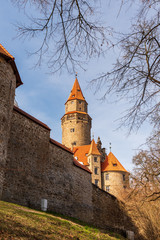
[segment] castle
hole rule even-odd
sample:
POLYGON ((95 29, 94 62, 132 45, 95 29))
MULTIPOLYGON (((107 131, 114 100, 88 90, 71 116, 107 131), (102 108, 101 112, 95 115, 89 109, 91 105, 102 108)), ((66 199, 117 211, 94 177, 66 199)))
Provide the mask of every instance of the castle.
POLYGON ((137 237, 139 232, 126 212, 124 204, 111 194, 102 189, 105 189, 106 173, 111 181, 111 174, 119 174, 122 182, 122 174, 128 174, 124 171, 110 171, 110 167, 114 168, 113 164, 120 165, 115 158, 111 159, 112 166, 110 166, 109 155, 103 160, 103 155, 99 147, 100 143, 96 145, 94 140, 90 141, 90 135, 91 119, 87 113, 87 104, 84 98, 80 100, 77 96, 83 96, 80 87, 76 87, 75 98, 72 93, 66 104, 66 111, 62 121, 63 143, 64 145, 50 138, 50 128, 44 123, 14 105, 15 89, 20 86, 22 82, 13 56, 0 44, 0 199, 6 201, 15 203, 37 209, 41 209, 41 203, 44 199, 48 202, 47 210, 53 212, 57 212, 80 220, 98 227, 118 232, 125 236, 128 231, 134 231, 137 237), (78 137, 77 126, 82 129, 82 134, 78 137), (97 185, 100 184, 99 187, 94 184, 98 180, 97 175, 101 177, 97 185), (97 165, 97 173, 93 170, 97 165), (72 134, 68 140, 69 134, 72 134), (83 153, 82 158, 79 156, 83 153), (82 165, 79 161, 83 161, 82 165), (101 167, 101 175, 100 172, 100 165, 101 167))
POLYGON ((75 159, 85 166, 88 167, 92 174, 92 183, 96 185, 100 188, 104 190, 113 194, 118 197, 121 194, 129 187, 129 174, 114 155, 111 151, 107 156, 103 147, 99 137, 96 145, 94 138, 91 142, 91 132, 92 120, 88 113, 88 105, 83 94, 76 76, 75 81, 68 99, 65 104, 65 115, 61 118, 62 134, 62 143, 73 151, 75 159))

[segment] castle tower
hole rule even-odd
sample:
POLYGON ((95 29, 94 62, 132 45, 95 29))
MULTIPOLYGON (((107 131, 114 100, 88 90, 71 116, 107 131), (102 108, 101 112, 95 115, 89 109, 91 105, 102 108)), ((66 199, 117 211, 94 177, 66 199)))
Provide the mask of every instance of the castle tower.
POLYGON ((88 162, 89 166, 88 166, 90 170, 92 173, 92 183, 96 185, 100 188, 102 187, 101 180, 101 155, 94 140, 95 139, 93 139, 90 145, 90 147, 87 157, 88 162))
POLYGON ((22 84, 17 68, 15 64, 13 56, 0 44, 0 198, 2 193, 3 188, 3 184, 5 171, 5 167, 7 156, 8 141, 9 139, 10 125, 12 114, 13 109, 15 92, 15 88, 22 84))
POLYGON ((87 105, 88 105, 84 97, 82 92, 78 81, 77 78, 76 78, 67 102, 65 104, 65 113, 63 117, 61 118, 62 136, 62 144, 70 148, 74 148, 72 147, 75 146, 89 145, 91 141, 90 131, 91 129, 91 118, 88 114, 87 109, 87 105))
POLYGON ((129 187, 129 173, 122 165, 114 155, 111 151, 106 158, 104 162, 102 162, 102 169, 101 167, 102 173, 102 189, 109 192, 114 195, 118 197, 119 195, 120 197, 123 192, 123 191, 129 187))

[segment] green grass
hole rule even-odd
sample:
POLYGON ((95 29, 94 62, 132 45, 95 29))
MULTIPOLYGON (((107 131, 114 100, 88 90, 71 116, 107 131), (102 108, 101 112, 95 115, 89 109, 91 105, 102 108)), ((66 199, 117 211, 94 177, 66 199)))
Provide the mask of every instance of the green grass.
POLYGON ((24 207, 18 205, 0 201, 0 240, 17 240, 15 239, 28 240, 32 239, 35 240, 49 240, 53 239, 60 240, 66 239, 79 240, 92 240, 96 239, 107 240, 114 240, 119 239, 124 240, 124 238, 114 233, 110 233, 103 230, 98 229, 85 224, 75 219, 70 218, 62 216, 63 215, 45 213, 40 211, 38 211, 24 207))

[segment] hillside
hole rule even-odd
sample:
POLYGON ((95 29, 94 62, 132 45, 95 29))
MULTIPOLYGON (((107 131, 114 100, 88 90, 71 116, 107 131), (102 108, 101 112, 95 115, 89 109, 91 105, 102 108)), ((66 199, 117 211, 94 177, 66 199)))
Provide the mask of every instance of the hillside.
POLYGON ((124 240, 124 238, 114 233, 109 233, 99 229, 85 225, 77 220, 74 220, 70 218, 65 218, 62 216, 55 214, 44 213, 44 212, 34 210, 14 204, 9 203, 0 201, 0 240, 17 240, 15 239, 27 240, 31 239, 36 240, 48 240, 53 239, 60 240, 64 239, 83 240, 103 239, 104 240, 114 240, 119 239, 124 240))

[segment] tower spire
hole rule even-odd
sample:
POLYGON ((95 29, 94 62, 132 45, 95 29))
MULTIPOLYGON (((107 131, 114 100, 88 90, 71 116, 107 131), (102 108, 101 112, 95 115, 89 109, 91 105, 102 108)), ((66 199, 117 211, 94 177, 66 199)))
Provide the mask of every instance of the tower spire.
POLYGON ((111 147, 112 149, 111 145, 111 141, 109 144, 110 145, 109 147, 110 149, 110 153, 111 151, 111 147))
POLYGON ((78 81, 77 78, 77 72, 76 74, 76 78, 70 94, 68 99, 67 102, 70 100, 78 99, 79 100, 84 100, 85 102, 85 98, 84 97, 78 81))
POLYGON ((89 145, 91 141, 91 132, 90 134, 91 126, 91 118, 88 114, 87 103, 84 97, 77 79, 77 73, 75 74, 76 78, 72 88, 71 92, 67 101, 65 104, 65 113, 63 117, 61 118, 62 134, 62 144, 66 145, 68 147, 72 148, 73 143, 76 146, 89 145))

